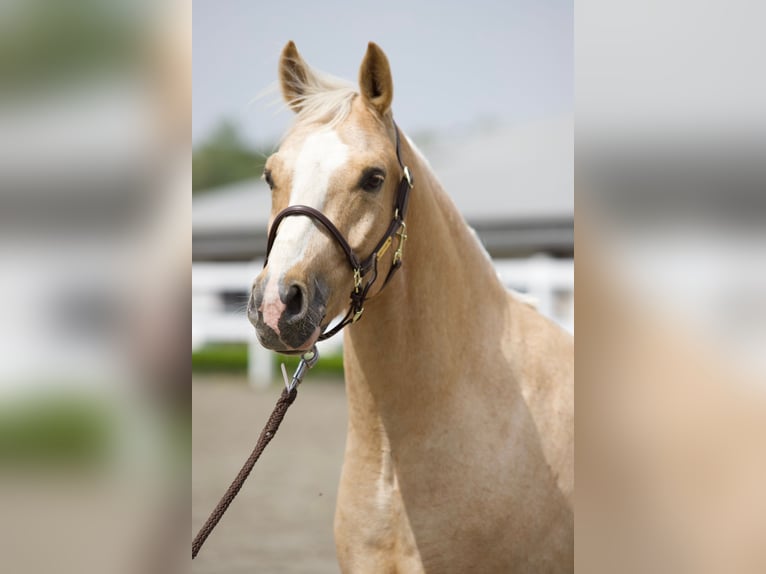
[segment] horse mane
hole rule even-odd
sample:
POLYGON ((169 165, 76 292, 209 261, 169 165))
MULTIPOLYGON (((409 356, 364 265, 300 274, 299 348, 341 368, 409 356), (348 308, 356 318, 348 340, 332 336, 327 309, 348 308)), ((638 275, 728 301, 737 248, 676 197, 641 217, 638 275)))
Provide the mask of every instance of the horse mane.
POLYGON ((295 66, 288 66, 288 76, 282 78, 283 83, 287 83, 293 92, 301 95, 293 97, 288 104, 294 109, 299 108, 295 123, 325 123, 332 127, 346 119, 350 113, 352 101, 358 94, 353 84, 345 80, 308 67, 304 68, 305 75, 295 72, 299 68, 295 66))

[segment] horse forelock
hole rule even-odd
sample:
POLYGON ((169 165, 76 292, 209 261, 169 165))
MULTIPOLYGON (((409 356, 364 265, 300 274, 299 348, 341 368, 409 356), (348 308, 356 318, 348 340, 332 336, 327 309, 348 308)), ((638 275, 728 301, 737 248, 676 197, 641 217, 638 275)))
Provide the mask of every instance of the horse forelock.
POLYGON ((295 126, 314 124, 325 124, 329 127, 334 127, 341 123, 350 115, 353 101, 358 94, 353 85, 343 80, 329 76, 321 75, 322 80, 304 86, 304 91, 302 95, 295 98, 293 102, 300 105, 300 109, 295 118, 295 126))

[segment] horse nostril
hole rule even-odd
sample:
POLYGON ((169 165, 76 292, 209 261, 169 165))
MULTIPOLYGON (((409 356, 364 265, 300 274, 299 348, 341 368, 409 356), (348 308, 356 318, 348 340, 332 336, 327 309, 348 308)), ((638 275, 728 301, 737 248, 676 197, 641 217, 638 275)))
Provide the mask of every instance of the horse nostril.
POLYGON ((285 315, 289 317, 295 317, 301 314, 303 309, 304 295, 303 288, 297 284, 292 284, 287 292, 284 303, 285 303, 285 315))

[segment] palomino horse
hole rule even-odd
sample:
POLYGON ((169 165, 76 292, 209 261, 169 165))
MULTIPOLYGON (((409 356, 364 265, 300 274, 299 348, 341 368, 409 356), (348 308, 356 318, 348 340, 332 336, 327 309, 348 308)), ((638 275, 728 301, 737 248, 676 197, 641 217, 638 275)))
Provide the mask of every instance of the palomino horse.
POLYGON ((562 572, 573 571, 573 341, 571 336, 503 288, 489 258, 414 145, 396 128, 391 111, 393 87, 387 56, 371 42, 360 68, 359 89, 310 69, 290 41, 280 57, 280 79, 283 96, 298 118, 276 153, 268 159, 264 175, 274 194, 268 262, 254 283, 248 314, 263 345, 278 352, 302 353, 310 349, 337 316, 345 314, 344 359, 349 418, 346 448, 335 519, 335 537, 339 561, 343 572, 562 572))

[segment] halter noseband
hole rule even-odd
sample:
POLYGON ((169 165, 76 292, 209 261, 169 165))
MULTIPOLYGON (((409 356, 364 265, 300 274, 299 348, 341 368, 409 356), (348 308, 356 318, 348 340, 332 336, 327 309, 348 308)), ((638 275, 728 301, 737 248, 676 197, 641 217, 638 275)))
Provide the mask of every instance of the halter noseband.
POLYGON ((350 295, 351 303, 348 311, 344 317, 335 327, 319 336, 319 340, 324 340, 334 335, 347 325, 357 321, 364 311, 364 305, 370 289, 378 277, 377 263, 391 245, 396 234, 399 240, 392 264, 380 290, 382 290, 396 271, 401 267, 403 250, 407 238, 405 220, 410 191, 414 184, 410 170, 402 162, 400 152, 400 140, 398 128, 394 123, 396 142, 396 156, 403 173, 395 199, 393 218, 387 230, 368 257, 361 261, 337 227, 321 212, 314 208, 304 205, 296 205, 290 206, 278 213, 273 222, 269 233, 264 268, 267 264, 270 252, 274 243, 279 225, 285 217, 301 215, 309 217, 323 225, 343 250, 352 268, 354 277, 354 288, 350 295), (371 272, 370 279, 364 284, 363 279, 371 272))

